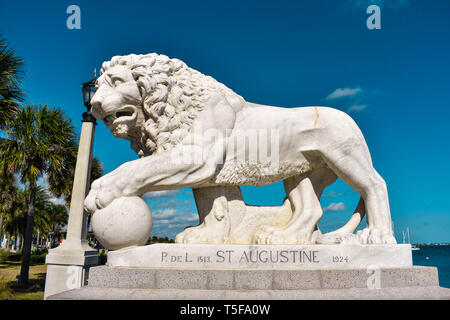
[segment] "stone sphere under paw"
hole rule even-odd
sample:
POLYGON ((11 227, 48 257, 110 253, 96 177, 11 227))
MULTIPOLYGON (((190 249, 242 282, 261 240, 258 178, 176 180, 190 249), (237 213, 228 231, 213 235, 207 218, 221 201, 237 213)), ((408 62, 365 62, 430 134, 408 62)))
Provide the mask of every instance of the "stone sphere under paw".
POLYGON ((106 249, 115 250, 127 247, 145 245, 150 236, 152 228, 152 216, 149 207, 142 198, 136 197, 122 197, 114 200, 106 207, 95 212, 92 218, 92 229, 96 238, 106 249))

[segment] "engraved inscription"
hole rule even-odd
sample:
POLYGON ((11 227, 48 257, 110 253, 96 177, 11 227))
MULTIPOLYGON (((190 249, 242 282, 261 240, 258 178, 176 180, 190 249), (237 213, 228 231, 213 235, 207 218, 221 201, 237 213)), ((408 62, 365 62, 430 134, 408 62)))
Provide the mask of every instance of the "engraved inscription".
POLYGON ((348 256, 333 256, 332 259, 333 263, 349 263, 350 260, 348 256))
MULTIPOLYGON (((217 250, 215 254, 207 255, 195 255, 186 251, 184 254, 171 254, 166 251, 162 251, 161 254, 160 262, 167 264, 186 263, 202 263, 206 264, 211 263, 229 264, 233 263, 246 264, 283 264, 287 263, 292 264, 314 264, 320 262, 318 250, 266 250, 246 250, 238 252, 234 250, 217 250)), ((339 257, 333 257, 333 262, 339 262, 339 257)), ((341 257, 348 260, 348 257, 341 257)))

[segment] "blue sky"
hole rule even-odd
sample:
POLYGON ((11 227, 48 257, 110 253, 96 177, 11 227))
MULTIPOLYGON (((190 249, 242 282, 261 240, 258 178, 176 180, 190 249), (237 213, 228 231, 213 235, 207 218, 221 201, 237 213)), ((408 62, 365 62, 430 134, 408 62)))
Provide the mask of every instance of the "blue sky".
MULTIPOLYGON (((25 60, 27 75, 23 85, 29 103, 43 103, 63 108, 80 132, 82 107, 81 83, 92 77, 94 68, 99 69, 102 62, 115 55, 156 52, 181 59, 191 67, 214 77, 251 102, 288 107, 312 105, 328 105, 348 112, 361 128, 371 151, 375 167, 388 183, 391 209, 397 240, 402 241, 401 232, 409 226, 412 242, 450 242, 449 172, 450 154, 449 133, 450 107, 450 2, 446 0, 422 1, 418 0, 268 1, 198 1, 157 0, 149 1, 21 1, 3 0, 0 5, 0 31, 25 60), (378 4, 381 8, 381 30, 369 30, 366 26, 368 4, 378 4), (77 4, 81 10, 81 30, 69 30, 66 26, 67 6, 77 4)), ((173 237, 186 226, 198 224, 192 190, 184 190, 156 194, 146 199, 154 215, 154 235, 173 237)), ((339 180, 326 190, 321 202, 326 211, 319 225, 322 231, 331 231, 347 221, 357 203, 359 196, 339 180)), ((136 158, 127 141, 114 138, 102 123, 98 123, 96 132, 94 153, 104 164, 107 173, 122 163, 136 158)), ((281 182, 265 187, 243 187, 244 198, 249 204, 280 205, 285 195, 281 182)))

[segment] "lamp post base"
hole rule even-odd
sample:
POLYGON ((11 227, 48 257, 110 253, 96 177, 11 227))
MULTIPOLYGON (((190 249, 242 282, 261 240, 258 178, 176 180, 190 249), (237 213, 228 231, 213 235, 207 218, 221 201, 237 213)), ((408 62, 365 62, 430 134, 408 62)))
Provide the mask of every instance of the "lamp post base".
POLYGON ((49 254, 46 256, 47 272, 45 286, 44 299, 52 295, 66 291, 79 288, 87 284, 87 281, 90 267, 98 265, 98 258, 97 251, 90 247, 86 240, 67 239, 57 248, 49 250, 49 254))

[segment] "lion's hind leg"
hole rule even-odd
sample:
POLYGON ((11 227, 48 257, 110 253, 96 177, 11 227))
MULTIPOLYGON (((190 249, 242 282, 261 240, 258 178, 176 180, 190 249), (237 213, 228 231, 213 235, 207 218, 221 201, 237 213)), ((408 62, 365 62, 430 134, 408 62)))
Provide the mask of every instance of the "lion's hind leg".
POLYGON ((368 243, 396 243, 392 230, 390 211, 386 183, 373 167, 369 152, 364 142, 359 145, 351 148, 328 148, 322 155, 329 168, 333 170, 339 177, 360 194, 364 201, 366 211, 368 227, 357 233, 358 241, 363 244, 368 243))
POLYGON ((338 177, 332 171, 327 168, 320 168, 306 175, 288 178, 284 181, 286 193, 291 204, 292 208, 292 217, 286 225, 278 229, 267 230, 259 235, 258 239, 258 243, 275 244, 306 244, 315 243, 315 238, 314 233, 321 234, 317 227, 318 222, 322 216, 323 212, 320 203, 320 198, 325 187, 334 182, 338 177))

